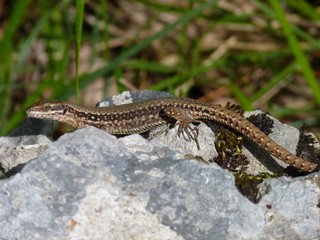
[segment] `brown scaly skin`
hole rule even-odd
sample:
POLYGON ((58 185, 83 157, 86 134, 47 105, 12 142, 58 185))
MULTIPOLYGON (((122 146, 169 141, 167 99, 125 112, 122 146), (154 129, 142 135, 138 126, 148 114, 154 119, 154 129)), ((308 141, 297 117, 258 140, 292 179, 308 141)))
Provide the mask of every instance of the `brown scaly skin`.
POLYGON ((179 127, 178 130, 178 136, 182 135, 188 140, 194 140, 199 148, 197 137, 197 131, 191 127, 190 123, 205 120, 215 121, 223 124, 235 130, 254 142, 272 155, 302 171, 311 172, 318 168, 318 164, 307 161, 296 156, 285 149, 271 139, 259 129, 241 115, 241 111, 233 106, 228 105, 225 107, 208 103, 204 103, 196 100, 181 98, 162 98, 121 105, 105 107, 83 107, 59 101, 40 101, 27 110, 28 117, 53 120, 68 124, 76 128, 82 128, 86 126, 94 126, 98 128, 103 129, 114 135, 123 135, 146 132, 156 127, 167 123, 167 119, 174 119, 179 127))

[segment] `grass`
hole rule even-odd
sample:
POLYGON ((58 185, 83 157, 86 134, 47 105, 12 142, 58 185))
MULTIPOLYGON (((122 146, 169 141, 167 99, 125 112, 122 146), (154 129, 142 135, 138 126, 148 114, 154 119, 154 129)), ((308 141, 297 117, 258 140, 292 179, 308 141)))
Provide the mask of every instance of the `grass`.
MULTIPOLYGON (((313 93, 314 98, 320 107, 320 86, 317 81, 313 73, 313 71, 307 59, 307 58, 299 44, 295 35, 293 32, 291 27, 280 4, 278 0, 270 0, 272 6, 276 13, 278 19, 283 30, 284 34, 286 38, 298 65, 305 78, 305 79, 313 93)), ((304 7, 309 6, 306 4, 302 5, 293 5, 299 7, 304 7)))
POLYGON ((26 108, 41 98, 47 98, 74 101, 87 105, 92 105, 101 98, 114 94, 118 91, 150 89, 168 91, 177 96, 203 97, 211 102, 235 99, 246 110, 260 108, 277 116, 299 122, 307 117, 311 126, 319 126, 320 89, 319 84, 319 28, 320 10, 307 1, 246 0, 228 3, 216 0, 198 1, 167 2, 146 0, 124 1, 75 1, 65 0, 51 3, 47 1, 36 2, 23 0, 17 0, 0 6, 10 13, 1 27, 0 46, 0 73, 1 109, 0 113, 1 135, 8 135, 25 117, 26 108), (99 84, 98 92, 87 90, 99 84))
POLYGON ((75 24, 76 44, 76 80, 75 78, 76 86, 76 96, 77 102, 79 105, 80 101, 79 84, 79 72, 80 54, 82 38, 82 28, 84 9, 84 0, 77 0, 76 3, 76 15, 75 24))

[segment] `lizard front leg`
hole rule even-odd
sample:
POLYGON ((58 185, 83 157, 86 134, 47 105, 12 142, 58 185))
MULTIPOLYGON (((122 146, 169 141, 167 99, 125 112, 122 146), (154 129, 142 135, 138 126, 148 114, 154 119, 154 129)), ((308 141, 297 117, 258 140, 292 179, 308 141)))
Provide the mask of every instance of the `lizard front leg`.
POLYGON ((168 117, 176 120, 176 121, 175 125, 178 126, 178 137, 183 136, 185 140, 189 141, 194 140, 196 143, 198 150, 200 150, 200 146, 198 140, 198 129, 194 127, 191 126, 191 123, 198 123, 202 122, 198 120, 193 118, 190 110, 176 107, 168 107, 164 109, 163 108, 163 113, 168 117))

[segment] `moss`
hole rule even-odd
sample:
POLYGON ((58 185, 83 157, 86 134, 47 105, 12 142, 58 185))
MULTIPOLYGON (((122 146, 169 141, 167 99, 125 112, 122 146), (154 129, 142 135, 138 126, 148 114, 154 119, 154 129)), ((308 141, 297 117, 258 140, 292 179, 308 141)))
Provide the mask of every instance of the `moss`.
MULTIPOLYGON (((258 185, 267 179, 280 177, 284 175, 292 177, 302 176, 308 174, 300 171, 295 168, 290 166, 286 168, 285 172, 274 174, 266 172, 259 173, 258 175, 253 175, 243 172, 247 169, 249 162, 246 156, 242 154, 243 140, 242 136, 236 133, 232 129, 216 123, 215 128, 216 136, 215 143, 217 151, 220 155, 214 161, 223 168, 225 168, 234 173, 235 179, 235 184, 241 194, 248 198, 248 199, 254 203, 258 203, 261 198, 261 196, 258 185)), ((314 147, 316 141, 310 134, 305 134, 301 131, 299 142, 297 149, 297 155, 307 160, 311 160, 312 162, 319 163, 320 155, 320 151, 314 147)), ((263 113, 251 116, 248 120, 261 130, 267 135, 271 133, 274 124, 273 120, 269 118, 267 114, 263 113)), ((241 111, 233 105, 228 107, 237 111, 241 111)))
POLYGON ((216 132, 216 136, 215 143, 217 151, 220 155, 214 161, 222 167, 227 169, 233 172, 238 171, 242 171, 246 169, 249 162, 244 154, 242 154, 243 138, 235 133, 223 127, 218 127, 216 132))
MULTIPOLYGON (((246 156, 242 152, 243 142, 243 138, 227 128, 223 126, 217 125, 216 130, 216 137, 215 144, 219 155, 214 161, 222 167, 234 173, 236 186, 241 194, 248 198, 248 199, 254 203, 258 203, 261 198, 259 190, 258 185, 266 179, 273 178, 281 176, 280 174, 271 174, 267 172, 263 172, 257 175, 251 175, 243 172, 247 169, 249 162, 246 156)), ((268 131, 269 126, 271 130, 274 122, 265 116, 259 116, 258 118, 264 118, 263 122, 268 122, 266 131, 268 131)), ((262 121, 261 119, 258 121, 262 121)))
POLYGON ((236 186, 241 194, 245 196, 251 201, 254 203, 258 203, 261 199, 261 195, 258 186, 262 182, 267 179, 274 178, 281 176, 280 174, 272 174, 265 172, 263 172, 257 175, 251 175, 240 172, 238 172, 234 174, 235 178, 235 182, 236 186))
POLYGON ((318 148, 315 148, 316 140, 309 134, 305 134, 303 129, 304 128, 300 129, 300 135, 299 140, 296 151, 297 156, 298 156, 309 161, 316 163, 320 163, 319 158, 320 160, 320 152, 318 148))
POLYGON ((253 124, 263 132, 267 135, 268 135, 273 132, 272 131, 274 124, 273 120, 267 116, 269 115, 265 113, 259 113, 261 114, 253 115, 247 118, 247 120, 251 122, 253 124))

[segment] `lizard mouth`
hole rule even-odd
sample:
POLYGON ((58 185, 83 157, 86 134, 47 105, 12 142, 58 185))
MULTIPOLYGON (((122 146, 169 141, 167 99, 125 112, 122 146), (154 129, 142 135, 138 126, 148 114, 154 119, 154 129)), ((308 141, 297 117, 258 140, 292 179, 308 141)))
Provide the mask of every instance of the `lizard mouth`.
POLYGON ((46 119, 57 120, 54 114, 53 116, 52 114, 39 111, 36 111, 31 108, 30 108, 26 111, 27 117, 32 118, 46 119))
POLYGON ((34 110, 33 112, 31 108, 30 108, 26 110, 26 113, 28 117, 36 117, 38 115, 34 110))

